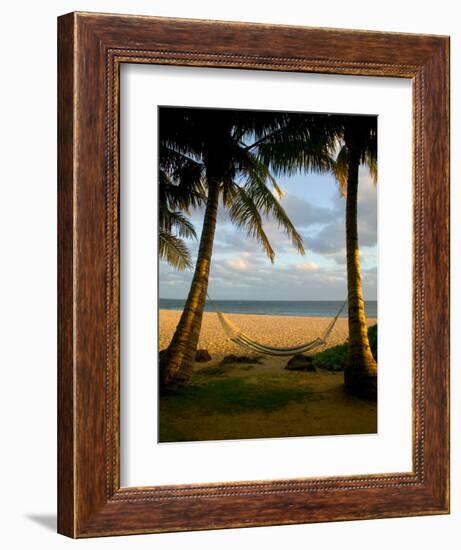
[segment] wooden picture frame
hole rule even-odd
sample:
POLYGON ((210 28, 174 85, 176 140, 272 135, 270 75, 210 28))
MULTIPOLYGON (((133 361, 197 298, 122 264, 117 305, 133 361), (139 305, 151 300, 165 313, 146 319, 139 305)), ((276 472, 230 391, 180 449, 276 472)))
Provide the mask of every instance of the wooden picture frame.
POLYGON ((448 37, 114 15, 72 13, 58 18, 59 74, 58 113, 58 263, 59 267, 58 390, 58 532, 71 537, 84 537, 422 515, 449 513, 449 41, 448 37), (121 63, 138 63, 359 75, 403 77, 413 80, 414 134, 414 228, 413 471, 388 474, 193 485, 119 488, 119 248, 118 225, 119 178, 119 71, 121 63))

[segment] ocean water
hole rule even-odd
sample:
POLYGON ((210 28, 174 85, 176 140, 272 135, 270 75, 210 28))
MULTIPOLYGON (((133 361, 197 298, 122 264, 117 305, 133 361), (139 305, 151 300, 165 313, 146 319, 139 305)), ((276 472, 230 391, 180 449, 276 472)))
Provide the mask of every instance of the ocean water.
MULTIPOLYGON (((239 300, 213 300, 213 302, 207 301, 204 310, 213 312, 217 309, 224 313, 230 313, 291 316, 320 317, 334 317, 337 313, 343 302, 341 301, 263 301, 259 300, 255 301, 239 300)), ((182 310, 184 306, 185 300, 169 299, 159 298, 159 308, 167 310, 182 310)), ((377 318, 377 301, 365 301, 366 316, 369 318, 377 318)), ((347 317, 347 306, 345 306, 340 317, 347 317)))

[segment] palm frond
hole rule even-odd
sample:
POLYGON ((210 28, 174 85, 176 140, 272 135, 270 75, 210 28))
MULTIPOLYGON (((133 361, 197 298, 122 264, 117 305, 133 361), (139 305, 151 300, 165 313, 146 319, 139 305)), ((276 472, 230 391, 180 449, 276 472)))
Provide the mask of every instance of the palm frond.
POLYGON ((295 248, 301 255, 305 254, 304 244, 302 238, 294 226, 281 204, 278 197, 275 196, 265 184, 264 180, 256 173, 252 173, 249 177, 244 187, 245 190, 259 212, 268 218, 273 218, 277 224, 287 235, 295 248))
POLYGON ((231 206, 232 204, 238 189, 238 185, 234 181, 232 178, 225 178, 222 182, 222 201, 223 207, 227 208, 231 206))
POLYGON ((204 175, 204 168, 203 164, 167 146, 161 146, 159 160, 159 184, 160 200, 166 201, 170 209, 177 209, 186 210, 190 207, 198 207, 204 204, 206 199, 204 175))
POLYGON ((349 155, 347 147, 343 145, 340 150, 334 163, 332 171, 339 185, 340 191, 343 196, 346 196, 347 191, 348 171, 349 159, 349 155))
POLYGON ((159 210, 159 224, 160 230, 170 233, 175 232, 179 237, 191 239, 196 239, 197 237, 194 226, 187 217, 181 211, 170 211, 165 204, 160 203, 159 210))
POLYGON ((264 143, 259 146, 257 154, 260 161, 267 166, 278 176, 291 176, 301 172, 309 172, 326 173, 332 170, 333 165, 333 161, 329 150, 324 148, 321 143, 306 142, 297 140, 299 141, 288 141, 285 143, 264 143))
POLYGON ((365 152, 364 159, 364 163, 368 167, 373 184, 377 184, 378 174, 377 157, 376 152, 367 148, 365 152))
POLYGON ((283 192, 276 179, 271 172, 268 165, 265 163, 256 155, 247 149, 240 149, 238 155, 240 166, 240 172, 242 176, 251 178, 254 177, 258 177, 260 182, 266 185, 266 180, 270 183, 273 190, 279 199, 283 196, 283 192))
POLYGON ((187 269, 192 269, 193 266, 189 250, 182 239, 164 231, 159 231, 159 254, 160 258, 168 263, 179 271, 183 271, 187 269))
POLYGON ((254 236, 263 247, 272 263, 275 255, 263 230, 263 223, 261 215, 275 220, 280 228, 284 230, 299 253, 304 254, 304 246, 301 238, 279 201, 283 197, 283 192, 266 164, 248 149, 240 149, 237 156, 239 162, 240 174, 244 177, 243 194, 238 186, 230 187, 235 195, 229 194, 228 203, 232 221, 241 227, 246 223, 244 216, 249 214, 251 222, 251 231, 248 232, 249 236, 254 236), (255 230, 259 224, 258 230, 263 232, 260 237, 255 230), (253 203, 252 208, 249 207, 249 200, 253 203), (259 218, 254 214, 254 210, 258 213, 259 218))
POLYGON ((250 238, 255 238, 262 247, 273 264, 275 253, 263 228, 263 224, 261 215, 255 203, 245 190, 236 185, 232 203, 229 208, 229 214, 232 221, 237 227, 244 229, 250 238))

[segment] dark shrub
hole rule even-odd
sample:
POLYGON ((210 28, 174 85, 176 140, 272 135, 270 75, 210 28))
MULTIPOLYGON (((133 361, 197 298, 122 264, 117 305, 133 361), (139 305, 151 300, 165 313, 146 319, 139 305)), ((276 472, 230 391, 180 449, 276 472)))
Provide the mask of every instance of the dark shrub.
MULTIPOLYGON (((333 371, 342 371, 344 368, 347 356, 347 342, 333 347, 332 347, 313 356, 313 364, 316 368, 333 371)), ((376 361, 378 361, 378 325, 377 324, 368 328, 368 336, 371 350, 376 361)))

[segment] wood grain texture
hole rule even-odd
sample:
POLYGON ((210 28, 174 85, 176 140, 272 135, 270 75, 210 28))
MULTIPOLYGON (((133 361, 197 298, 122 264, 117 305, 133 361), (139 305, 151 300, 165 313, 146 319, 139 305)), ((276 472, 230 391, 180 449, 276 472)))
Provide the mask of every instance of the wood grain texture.
POLYGON ((447 513, 449 506, 449 139, 449 40, 445 37, 128 16, 76 13, 59 18, 59 161, 58 165, 59 213, 59 412, 58 427, 59 489, 58 531, 72 537, 203 529, 447 513), (409 472, 368 476, 133 488, 119 488, 119 249, 118 220, 119 198, 119 67, 124 62, 342 74, 406 77, 414 81, 414 308, 413 470, 409 472))
POLYGON ((73 59, 74 53, 74 31, 73 18, 69 16, 58 21, 58 136, 59 151, 57 171, 58 177, 58 358, 58 440, 57 444, 58 456, 58 530, 71 536, 75 535, 74 524, 75 511, 74 504, 74 482, 75 464, 73 455, 74 447, 74 385, 73 370, 74 366, 73 349, 73 307, 74 303, 73 272, 74 265, 73 260, 74 245, 73 232, 73 195, 74 123, 73 119, 74 83, 73 59))

